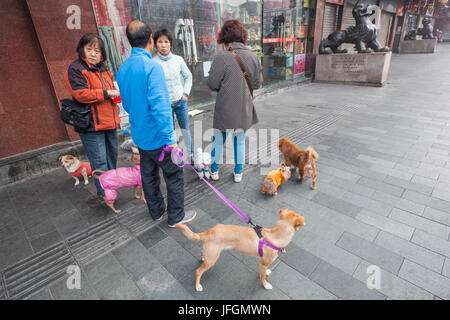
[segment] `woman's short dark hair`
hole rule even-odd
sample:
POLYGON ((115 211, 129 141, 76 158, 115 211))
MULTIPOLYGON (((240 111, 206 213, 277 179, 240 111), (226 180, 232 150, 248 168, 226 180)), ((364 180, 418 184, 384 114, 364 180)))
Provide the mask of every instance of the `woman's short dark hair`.
POLYGON ((106 51, 105 47, 104 42, 100 36, 96 34, 92 33, 88 33, 83 36, 80 40, 77 46, 76 51, 77 51, 80 58, 82 58, 80 57, 86 58, 84 52, 84 47, 89 44, 93 43, 97 43, 101 51, 102 59, 101 57, 101 62, 102 62, 106 61, 107 57, 106 51))
POLYGON ((247 41, 248 34, 242 24, 237 20, 229 20, 224 23, 219 33, 217 41, 220 45, 222 43, 226 44, 234 42, 240 42, 246 45, 247 41))
POLYGON ((155 43, 155 46, 157 41, 161 36, 166 36, 168 39, 170 43, 170 44, 172 48, 172 43, 173 39, 172 35, 170 31, 166 29, 163 29, 156 31, 153 36, 153 39, 155 43))

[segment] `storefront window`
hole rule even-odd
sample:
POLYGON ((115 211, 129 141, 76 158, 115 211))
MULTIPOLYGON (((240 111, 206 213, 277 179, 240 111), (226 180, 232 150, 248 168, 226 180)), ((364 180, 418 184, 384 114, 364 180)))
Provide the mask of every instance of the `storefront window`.
POLYGON ((289 81, 302 79, 311 75, 312 67, 312 59, 316 0, 265 0, 263 6, 263 58, 264 84, 275 84, 289 81))
POLYGON ((172 52, 184 58, 193 75, 193 86, 190 97, 190 106, 201 107, 212 102, 215 95, 207 86, 209 71, 213 58, 218 51, 223 50, 222 46, 217 44, 217 35, 225 20, 236 19, 242 22, 249 34, 247 45, 260 57, 264 72, 264 85, 275 84, 285 81, 299 80, 311 76, 312 65, 310 64, 313 48, 314 25, 316 0, 171 0, 91 0, 95 13, 100 34, 105 41, 108 49, 108 65, 115 76, 123 61, 129 56, 131 50, 125 34, 126 25, 135 18, 147 23, 154 31, 164 28, 170 31, 174 38, 172 52))

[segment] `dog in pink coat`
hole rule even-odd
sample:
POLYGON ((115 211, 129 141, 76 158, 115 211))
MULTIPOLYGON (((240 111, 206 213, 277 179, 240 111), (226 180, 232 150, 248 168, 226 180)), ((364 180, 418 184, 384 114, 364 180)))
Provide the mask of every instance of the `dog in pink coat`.
POLYGON ((114 203, 117 197, 117 189, 125 187, 134 187, 134 197, 138 199, 141 198, 145 202, 146 202, 143 190, 140 169, 140 155, 134 154, 130 160, 135 163, 135 167, 124 167, 107 171, 95 170, 91 173, 94 178, 98 179, 105 193, 104 200, 107 206, 111 208, 116 213, 121 212, 114 207, 114 203), (140 198, 137 194, 137 187, 139 187, 141 195, 140 198), (98 173, 103 173, 100 175, 96 174, 98 173))

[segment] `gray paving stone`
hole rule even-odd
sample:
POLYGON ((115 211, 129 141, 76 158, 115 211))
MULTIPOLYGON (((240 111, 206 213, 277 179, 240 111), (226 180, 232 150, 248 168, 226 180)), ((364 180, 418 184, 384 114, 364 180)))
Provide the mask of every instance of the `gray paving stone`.
POLYGON ((399 178, 408 180, 412 178, 414 174, 403 171, 397 170, 393 168, 390 168, 386 167, 376 164, 375 164, 370 167, 370 171, 371 170, 375 172, 378 172, 384 175, 385 178, 387 175, 399 178))
POLYGON ((80 289, 68 289, 67 282, 70 276, 71 275, 66 275, 61 279, 55 283, 49 286, 50 291, 52 296, 54 300, 98 300, 99 298, 92 288, 88 280, 85 276, 83 272, 81 272, 80 289))
POLYGON ((319 204, 324 206, 342 213, 351 217, 354 217, 361 211, 361 207, 357 206, 345 201, 328 195, 321 192, 319 192, 311 199, 319 204))
POLYGON ((192 295, 164 268, 162 266, 158 266, 145 275, 137 281, 137 285, 143 293, 146 299, 157 300, 189 300, 193 299, 192 295))
POLYGON ((143 294, 139 289, 135 283, 124 271, 120 271, 109 275, 92 285, 101 300, 141 300, 144 298, 143 294))
POLYGON ((401 198, 397 197, 399 196, 389 194, 381 191, 376 190, 371 196, 372 199, 376 200, 391 206, 394 207, 395 207, 400 200, 401 198))
POLYGON ((375 190, 373 189, 358 185, 348 180, 336 177, 331 181, 331 185, 333 185, 343 189, 347 191, 350 191, 360 195, 366 196, 370 197, 369 196, 373 194, 375 190))
POLYGON ((371 199, 367 197, 356 194, 352 192, 348 192, 343 195, 342 199, 346 201, 374 212, 380 214, 384 216, 388 216, 392 209, 392 206, 377 200, 371 199))
POLYGON ((32 240, 30 240, 30 243, 32 248, 35 253, 43 250, 61 241, 63 241, 63 239, 57 230, 43 235, 36 238, 32 240))
POLYGON ((450 227, 441 224, 419 216, 410 213, 396 208, 394 208, 389 216, 392 219, 398 221, 415 228, 447 240, 450 234, 450 227))
POLYGON ((448 300, 450 297, 450 279, 408 260, 405 260, 399 273, 399 276, 412 283, 434 294, 440 298, 448 300))
POLYGON ((354 182, 358 181, 359 178, 360 180, 360 176, 340 169, 338 168, 331 167, 323 164, 320 164, 320 169, 321 173, 322 171, 330 175, 344 179, 354 182))
POLYGON ((368 162, 369 163, 379 165, 388 168, 393 168, 395 164, 395 162, 371 156, 363 154, 360 154, 357 158, 357 159, 368 162))
POLYGON ((440 200, 450 201, 450 193, 448 189, 437 188, 435 187, 432 193, 432 196, 435 198, 442 199, 440 200))
POLYGON ((382 268, 394 274, 397 274, 400 268, 404 258, 384 248, 366 240, 347 232, 345 232, 341 238, 336 244, 337 246, 342 248, 356 255, 373 264, 377 265, 382 268))
POLYGON ((267 279, 271 284, 276 286, 292 298, 296 300, 335 300, 337 297, 317 284, 284 263, 280 263, 277 268, 267 279))
POLYGON ((434 170, 427 169, 415 168, 412 167, 399 164, 396 164, 394 168, 403 171, 415 174, 415 175, 427 178, 433 179, 437 179, 439 175, 439 173, 434 170))
POLYGON ((384 180, 384 182, 393 185, 406 189, 414 191, 425 194, 426 195, 431 195, 433 188, 428 186, 412 182, 407 180, 394 177, 390 176, 387 176, 384 180))
POLYGON ((69 237, 82 231, 88 228, 90 226, 87 222, 79 213, 76 209, 65 212, 65 213, 53 218, 53 222, 60 233, 63 237, 69 237))
POLYGON ((361 259, 358 257, 336 246, 332 243, 323 239, 323 238, 308 231, 304 231, 300 233, 297 233, 293 240, 298 246, 328 263, 329 263, 338 268, 351 275, 355 270, 361 259))
POLYGON ((144 247, 148 249, 155 245, 159 242, 167 237, 167 233, 166 235, 161 229, 157 227, 153 227, 139 235, 137 238, 144 246, 144 247))
MULTIPOLYGON (((152 255, 157 259, 159 263, 167 269, 174 277, 176 279, 180 281, 185 278, 187 274, 192 273, 199 267, 199 261, 180 245, 176 241, 169 237, 161 241, 156 245, 149 250, 152 255)), ((190 241, 186 239, 185 241, 190 241)))
POLYGON ((133 239, 134 240, 129 241, 118 248, 112 251, 112 254, 126 271, 131 275, 134 280, 140 279, 146 274, 150 272, 154 269, 160 266, 160 265, 156 258, 151 255, 149 251, 138 241, 133 239))
POLYGON ((418 204, 409 200, 403 198, 398 201, 397 202, 395 205, 396 208, 404 210, 414 214, 422 216, 426 206, 418 204))
MULTIPOLYGON (((380 289, 375 289, 385 295, 391 299, 402 300, 433 300, 433 294, 432 294, 421 288, 412 284, 409 282, 387 271, 380 267, 380 289)), ((366 261, 362 261, 355 272, 353 276, 365 284, 372 272, 367 272, 369 267, 369 266, 373 265, 371 263, 366 261)))
POLYGON ((92 285, 102 280, 108 276, 117 273, 124 272, 124 270, 119 263, 114 257, 111 253, 109 253, 93 261, 82 267, 84 272, 86 276, 89 280, 92 285))
POLYGON ((321 259, 305 250, 301 248, 292 241, 286 248, 286 254, 279 255, 279 259, 285 264, 294 269, 303 275, 308 277, 315 269, 319 263, 320 263, 321 259))
POLYGON ((359 184, 388 194, 391 195, 399 197, 403 194, 404 190, 405 189, 375 180, 364 177, 362 177, 356 182, 359 184))
POLYGON ((377 228, 391 233, 408 240, 411 238, 414 231, 414 228, 406 225, 402 223, 396 221, 382 215, 380 215, 371 211, 363 209, 360 213, 357 214, 356 219, 373 226, 377 228))
POLYGON ((407 190, 406 190, 402 197, 404 198, 437 210, 440 210, 445 212, 450 213, 450 202, 435 198, 424 195, 413 191, 407 190))
POLYGON ((350 275, 325 262, 321 262, 319 265, 310 277, 310 279, 336 296, 341 299, 350 300, 385 300, 386 296, 376 291, 368 289, 366 285, 360 281, 354 278, 350 275))
POLYGON ((444 239, 420 230, 416 230, 411 240, 411 242, 415 243, 423 247, 450 258, 450 243, 448 239, 444 239))
POLYGON ((415 174, 411 180, 411 182, 420 184, 425 185, 432 188, 436 185, 437 181, 433 179, 423 177, 416 175, 415 174))
POLYGON ((443 269, 442 274, 443 275, 448 278, 450 278, 450 259, 448 258, 446 258, 443 269))
POLYGON ((33 251, 29 242, 25 236, 23 231, 13 235, 0 243, 0 270, 12 265, 29 256, 33 253, 33 251))
POLYGON ((445 257, 441 255, 424 248, 387 232, 381 231, 375 240, 375 243, 409 260, 417 263, 427 268, 436 272, 440 273, 442 269, 444 263, 445 257))
POLYGON ((48 288, 44 288, 46 289, 41 290, 27 298, 25 299, 28 300, 53 300, 53 298, 48 288))

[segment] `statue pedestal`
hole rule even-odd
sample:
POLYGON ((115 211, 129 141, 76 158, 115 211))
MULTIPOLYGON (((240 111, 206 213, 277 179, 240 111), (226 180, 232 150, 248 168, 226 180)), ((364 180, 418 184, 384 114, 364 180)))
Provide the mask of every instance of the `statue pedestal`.
POLYGON ((378 53, 358 54, 360 53, 350 54, 324 54, 316 56, 315 81, 325 83, 353 84, 358 85, 377 86, 381 87, 387 79, 392 53, 393 52, 376 52, 378 53))
POLYGON ((437 43, 437 39, 424 39, 420 40, 404 40, 400 41, 398 49, 399 54, 400 53, 434 53, 436 48, 437 43))

